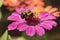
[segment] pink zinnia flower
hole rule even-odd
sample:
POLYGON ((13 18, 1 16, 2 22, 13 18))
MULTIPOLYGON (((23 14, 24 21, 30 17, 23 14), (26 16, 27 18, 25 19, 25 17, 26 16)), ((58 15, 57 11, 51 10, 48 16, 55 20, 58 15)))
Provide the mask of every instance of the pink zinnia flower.
POLYGON ((57 18, 51 14, 47 12, 43 12, 39 13, 39 14, 35 19, 34 16, 35 13, 33 8, 20 8, 15 11, 17 12, 13 12, 12 15, 11 14, 8 18, 8 20, 15 21, 13 22, 12 23, 8 25, 8 30, 15 30, 16 29, 20 31, 26 31, 26 34, 29 36, 34 36, 36 32, 39 36, 43 36, 45 34, 45 30, 44 29, 50 30, 54 27, 52 26, 56 27, 57 23, 53 20, 57 18))

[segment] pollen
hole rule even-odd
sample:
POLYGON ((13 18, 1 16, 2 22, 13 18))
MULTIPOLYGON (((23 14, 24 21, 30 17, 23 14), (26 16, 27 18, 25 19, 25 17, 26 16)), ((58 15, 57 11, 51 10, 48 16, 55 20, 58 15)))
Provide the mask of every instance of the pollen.
POLYGON ((35 8, 34 11, 34 18, 37 18, 40 13, 40 10, 37 8, 35 8))

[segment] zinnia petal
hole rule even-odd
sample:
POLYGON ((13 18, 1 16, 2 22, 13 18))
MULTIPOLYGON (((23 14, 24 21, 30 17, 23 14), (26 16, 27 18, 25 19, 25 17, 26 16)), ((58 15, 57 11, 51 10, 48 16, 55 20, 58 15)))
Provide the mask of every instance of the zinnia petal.
POLYGON ((26 9, 24 8, 20 8, 16 9, 16 12, 20 14, 22 14, 20 13, 26 9))
POLYGON ((29 36, 34 36, 35 32, 35 28, 32 26, 30 27, 28 27, 26 31, 26 34, 29 36))
POLYGON ((11 13, 13 14, 9 16, 8 19, 8 20, 17 21, 20 19, 20 15, 14 12, 15 13, 11 13))
POLYGON ((26 7, 27 10, 31 10, 33 13, 34 11, 33 12, 34 8, 28 8, 26 7))
POLYGON ((52 20, 47 20, 49 21, 43 21, 47 24, 49 24, 55 27, 57 26, 57 23, 56 22, 52 20))
POLYGON ((52 15, 47 12, 44 12, 40 14, 39 17, 41 20, 47 20, 52 19, 56 19, 56 17, 52 15))
POLYGON ((35 27, 37 33, 39 36, 43 36, 45 33, 44 29, 42 27, 38 26, 35 27))
POLYGON ((48 30, 51 30, 52 29, 52 25, 49 23, 44 22, 40 23, 40 26, 48 30))
POLYGON ((15 12, 13 13, 12 14, 12 15, 8 17, 8 20, 14 21, 18 21, 22 23, 23 22, 26 20, 22 19, 20 15, 15 12))
POLYGON ((16 29, 18 24, 20 23, 18 22, 14 22, 8 25, 8 30, 15 30, 16 29))
POLYGON ((23 31, 27 29, 29 27, 25 24, 27 23, 20 23, 17 28, 19 31, 23 31))

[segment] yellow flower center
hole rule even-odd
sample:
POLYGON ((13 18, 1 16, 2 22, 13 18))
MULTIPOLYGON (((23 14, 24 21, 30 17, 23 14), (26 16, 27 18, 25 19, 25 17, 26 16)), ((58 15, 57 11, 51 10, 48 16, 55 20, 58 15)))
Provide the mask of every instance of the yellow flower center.
POLYGON ((38 8, 34 8, 34 13, 35 11, 34 18, 37 18, 40 13, 40 10, 38 8))

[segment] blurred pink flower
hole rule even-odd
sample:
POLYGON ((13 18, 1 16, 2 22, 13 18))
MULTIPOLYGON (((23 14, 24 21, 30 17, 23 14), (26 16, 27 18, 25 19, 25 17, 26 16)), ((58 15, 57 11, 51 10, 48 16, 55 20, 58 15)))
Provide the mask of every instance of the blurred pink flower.
POLYGON ((34 36, 36 32, 39 36, 43 36, 45 34, 45 30, 44 29, 50 30, 54 27, 52 26, 56 27, 57 23, 53 20, 57 18, 51 14, 47 12, 43 12, 38 14, 40 15, 36 18, 33 17, 35 13, 34 11, 33 13, 34 8, 20 8, 15 10, 17 11, 15 12, 13 12, 8 18, 8 20, 13 21, 15 22, 12 22, 12 23, 8 25, 8 30, 15 30, 16 29, 20 31, 26 31, 26 34, 29 36, 34 36))

